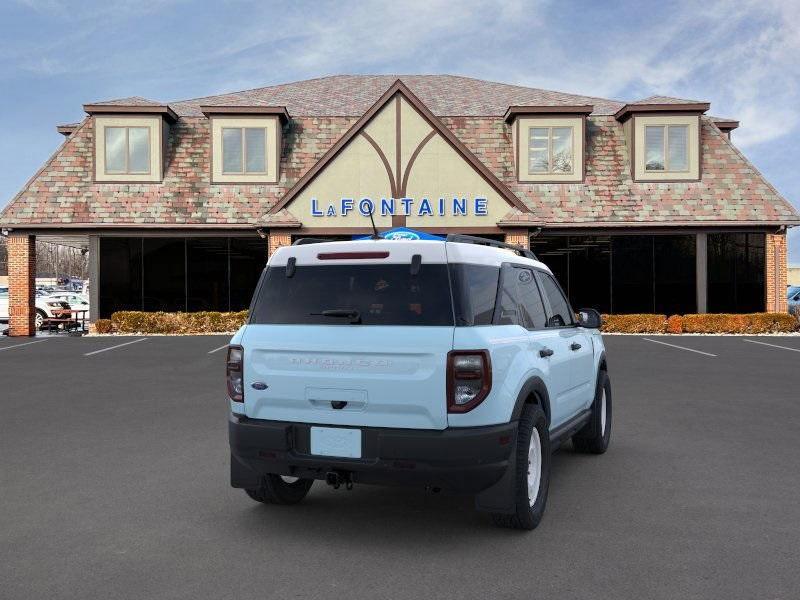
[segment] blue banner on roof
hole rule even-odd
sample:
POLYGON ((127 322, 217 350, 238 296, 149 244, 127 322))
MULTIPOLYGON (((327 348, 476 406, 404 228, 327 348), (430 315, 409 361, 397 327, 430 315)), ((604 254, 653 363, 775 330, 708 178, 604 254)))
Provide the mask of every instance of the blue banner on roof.
MULTIPOLYGON (((379 232, 379 237, 383 239, 392 240, 426 240, 445 241, 445 238, 427 233, 422 231, 418 231, 403 227, 399 227, 379 232)), ((354 236, 353 240, 364 240, 371 239, 371 235, 365 235, 361 236, 354 236)))

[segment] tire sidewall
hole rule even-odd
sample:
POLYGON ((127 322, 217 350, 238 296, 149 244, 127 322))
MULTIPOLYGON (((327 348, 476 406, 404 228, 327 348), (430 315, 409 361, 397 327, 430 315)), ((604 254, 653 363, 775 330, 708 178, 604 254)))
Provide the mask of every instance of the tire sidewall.
POLYGON ((613 407, 610 382, 610 379, 605 371, 600 371, 598 377, 598 382, 593 413, 595 424, 595 429, 597 437, 602 440, 603 447, 607 448, 610 441, 613 418, 613 407), (602 395, 605 391, 605 428, 602 427, 601 409, 602 395))
POLYGON ((522 527, 526 529, 532 529, 538 525, 545 511, 549 488, 551 457, 549 430, 546 417, 540 407, 534 404, 529 404, 524 407, 520 422, 517 452, 517 516, 522 527), (541 463, 540 479, 537 495, 532 504, 528 492, 528 453, 533 427, 538 431, 540 443, 541 463))

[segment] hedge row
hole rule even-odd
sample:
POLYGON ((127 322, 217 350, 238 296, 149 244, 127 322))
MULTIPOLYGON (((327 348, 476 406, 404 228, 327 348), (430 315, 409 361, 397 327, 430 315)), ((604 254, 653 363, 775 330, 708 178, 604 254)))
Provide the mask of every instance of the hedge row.
MULTIPOLYGON (((696 314, 680 315, 646 314, 604 315, 602 331, 609 333, 669 333, 673 334, 688 333, 732 333, 751 334, 800 331, 800 322, 796 316, 784 313, 754 313, 750 314, 696 314)), ((150 333, 177 334, 234 332, 243 325, 247 317, 247 311, 233 312, 209 312, 179 313, 122 311, 114 313, 110 319, 100 319, 95 322, 95 330, 99 333, 150 333)))
MULTIPOLYGON (((112 314, 110 321, 111 329, 119 333, 151 333, 174 334, 203 333, 217 333, 234 332, 243 325, 248 315, 248 311, 231 312, 215 312, 207 311, 203 312, 181 313, 127 311, 120 311, 112 314)), ((100 332, 96 322, 95 327, 100 332)))
POLYGON ((727 333, 750 334, 789 332, 800 330, 800 322, 796 316, 785 313, 753 313, 751 314, 692 314, 671 316, 652 314, 604 315, 602 331, 612 333, 668 333, 672 334, 689 333, 727 333))

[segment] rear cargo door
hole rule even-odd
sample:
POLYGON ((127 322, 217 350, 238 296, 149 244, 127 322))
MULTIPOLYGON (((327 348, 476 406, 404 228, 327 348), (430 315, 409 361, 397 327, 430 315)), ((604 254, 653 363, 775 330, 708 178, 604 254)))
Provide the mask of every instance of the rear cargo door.
POLYGON ((311 423, 400 428, 441 429, 446 427, 445 361, 452 344, 452 327, 418 327, 310 325, 305 326, 257 325, 248 327, 243 344, 245 349, 245 412, 251 418, 311 423), (253 383, 266 384, 266 389, 254 390, 253 383))
POLYGON ((453 311, 443 244, 435 241, 417 248, 415 243, 361 242, 342 246, 327 244, 282 249, 271 263, 257 293, 242 343, 244 348, 245 412, 250 418, 337 425, 427 429, 444 429, 447 425, 446 400, 446 357, 453 344, 453 311))

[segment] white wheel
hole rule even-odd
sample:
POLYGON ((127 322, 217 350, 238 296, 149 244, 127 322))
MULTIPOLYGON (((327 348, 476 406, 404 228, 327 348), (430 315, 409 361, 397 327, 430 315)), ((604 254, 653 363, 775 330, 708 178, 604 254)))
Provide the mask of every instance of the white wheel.
POLYGON ((300 479, 298 477, 281 475, 280 477, 282 481, 288 484, 291 484, 296 482, 300 479))
POLYGON ((43 323, 44 319, 44 315, 41 312, 37 311, 35 315, 35 326, 37 330, 42 328, 43 323))
POLYGON ((600 431, 601 435, 604 435, 606 430, 606 414, 607 410, 606 405, 606 392, 604 388, 602 391, 600 410, 600 431))
POLYGON ((528 497, 530 506, 533 506, 538 496, 541 478, 542 460, 541 440, 538 430, 534 428, 532 432, 528 453, 527 485, 528 489, 528 497))

